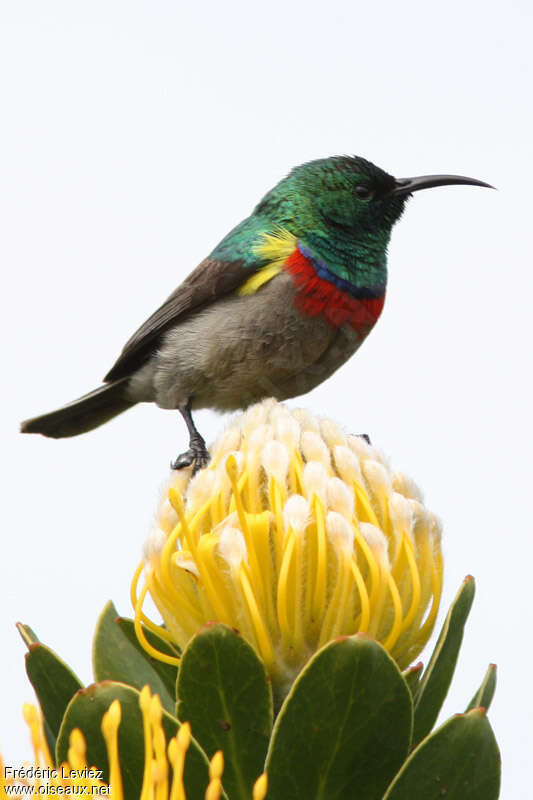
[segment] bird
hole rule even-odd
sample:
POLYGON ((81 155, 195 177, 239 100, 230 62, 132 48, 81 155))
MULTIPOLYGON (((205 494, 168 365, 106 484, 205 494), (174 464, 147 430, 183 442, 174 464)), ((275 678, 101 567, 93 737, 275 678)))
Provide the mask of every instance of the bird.
POLYGON ((155 402, 160 408, 179 410, 189 433, 189 447, 170 464, 174 470, 192 466, 194 472, 208 463, 209 453, 191 415, 197 409, 238 410, 268 397, 283 400, 304 394, 331 376, 360 346, 382 313, 387 280, 387 248, 393 226, 401 217, 407 200, 419 190, 448 185, 467 185, 495 188, 483 181, 458 175, 427 175, 397 179, 363 157, 342 155, 314 160, 296 167, 262 198, 251 213, 228 234, 130 338, 99 388, 54 411, 22 422, 20 431, 58 438, 75 436, 94 429, 139 402, 155 402))

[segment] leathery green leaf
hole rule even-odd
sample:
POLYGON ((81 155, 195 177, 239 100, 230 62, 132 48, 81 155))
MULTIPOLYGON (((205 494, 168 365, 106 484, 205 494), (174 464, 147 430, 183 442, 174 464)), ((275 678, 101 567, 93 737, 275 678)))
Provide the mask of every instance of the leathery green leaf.
POLYGON ((22 623, 17 623, 16 625, 17 629, 23 640, 28 647, 32 644, 41 642, 40 641, 37 635, 30 626, 22 623))
POLYGON ((412 728, 412 703, 409 690, 396 664, 381 645, 363 633, 332 641, 316 654, 298 676, 278 715, 267 759, 267 771, 269 779, 268 800, 300 800, 305 797, 320 800, 353 797, 378 800, 407 755, 412 728))
POLYGON ((496 688, 496 664, 490 664, 481 685, 467 707, 466 711, 469 711, 474 708, 483 707, 487 712, 489 708, 496 688))
MULTIPOLYGON (((125 798, 140 798, 144 768, 144 738, 142 714, 139 705, 139 691, 120 683, 105 681, 78 692, 69 705, 62 724, 56 750, 58 764, 66 760, 70 733, 75 728, 80 728, 87 745, 87 763, 103 770, 103 780, 109 782, 109 768, 105 743, 101 728, 103 716, 115 699, 119 700, 121 707, 121 721, 118 733, 118 744, 120 764, 125 798)), ((208 783, 208 763, 204 753, 193 739, 187 752, 184 777, 188 796, 202 798, 208 783)), ((167 742, 175 735, 179 727, 179 721, 163 710, 162 724, 167 742)))
POLYGON ((124 683, 140 690, 148 684, 153 694, 158 694, 164 708, 171 714, 175 714, 175 685, 177 669, 166 665, 170 669, 162 672, 159 667, 160 663, 148 655, 142 648, 140 644, 132 642, 130 638, 119 623, 119 619, 114 605, 108 601, 98 620, 93 643, 93 666, 95 678, 98 683, 107 680, 124 683), (169 670, 171 674, 165 679, 169 670))
POLYGON ((423 666, 422 662, 418 662, 418 663, 402 672, 402 676, 406 682, 412 697, 414 700, 422 674, 423 666))
POLYGON ((18 629, 28 648, 28 652, 25 657, 26 672, 31 683, 35 690, 44 719, 44 730, 50 752, 54 753, 57 739, 64 714, 72 697, 83 685, 69 667, 49 648, 40 642, 29 627, 18 624, 18 629))
POLYGON ((206 627, 193 638, 184 651, 180 665, 177 687, 178 695, 178 718, 190 722, 193 733, 210 759, 219 748, 223 751, 225 765, 222 779, 225 791, 232 800, 251 798, 253 784, 263 770, 272 724, 272 695, 263 664, 251 646, 236 632, 222 623, 206 627))
POLYGON ((463 636, 464 628, 473 600, 475 589, 474 579, 469 575, 464 581, 448 613, 431 658, 421 680, 415 697, 414 718, 413 747, 429 733, 436 720, 448 691, 454 672, 463 636))
MULTIPOLYGON (((151 656, 144 650, 137 637, 135 630, 135 625, 133 620, 125 617, 118 617, 116 622, 122 631, 129 640, 149 662, 160 676, 172 696, 176 696, 176 686, 178 666, 173 664, 168 663, 151 656)), ((177 646, 172 644, 166 639, 164 639, 143 624, 141 625, 143 632, 148 642, 157 650, 175 659, 180 659, 181 652, 177 646)))
POLYGON ((412 800, 419 797, 428 800, 495 800, 499 795, 500 777, 500 755, 492 729, 482 709, 475 709, 464 715, 456 715, 424 740, 412 753, 385 794, 383 800, 412 800))

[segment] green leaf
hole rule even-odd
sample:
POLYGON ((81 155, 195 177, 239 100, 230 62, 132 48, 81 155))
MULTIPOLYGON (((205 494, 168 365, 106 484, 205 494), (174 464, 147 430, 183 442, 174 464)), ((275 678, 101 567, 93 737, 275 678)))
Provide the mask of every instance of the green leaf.
POLYGON ((413 746, 419 743, 423 737, 427 735, 433 726, 447 694, 454 672, 463 636, 464 627, 473 601, 475 590, 474 577, 468 576, 464 581, 449 611, 433 653, 421 681, 415 698, 413 746))
POLYGON ((237 633, 224 624, 209 625, 194 636, 183 653, 178 676, 178 716, 181 721, 189 720, 195 737, 210 758, 219 749, 223 750, 225 763, 223 781, 225 791, 232 800, 251 797, 253 784, 263 770, 272 724, 272 696, 264 665, 250 645, 237 633))
POLYGON ((381 645, 364 634, 334 640, 320 650, 308 663, 294 683, 277 718, 267 760, 267 770, 269 778, 268 800, 301 800, 307 798, 318 800, 355 797, 367 800, 378 800, 406 757, 410 742, 412 723, 412 702, 408 688, 395 663, 381 645))
POLYGON ((481 707, 488 711, 496 688, 496 664, 490 664, 483 681, 480 687, 470 702, 466 710, 467 712, 474 708, 478 708, 481 707))
POLYGON ((39 639, 31 627, 28 625, 20 623, 16 624, 17 629, 23 640, 28 647, 32 644, 39 643, 39 639))
MULTIPOLYGON (((58 764, 67 759, 70 734, 73 728, 79 728, 84 736, 87 746, 87 763, 103 770, 103 778, 107 783, 109 779, 109 768, 104 738, 101 731, 102 718, 115 698, 120 701, 122 716, 118 734, 119 757, 125 798, 139 798, 141 789, 144 769, 144 740, 142 714, 139 705, 139 691, 123 684, 108 681, 98 684, 94 684, 78 693, 68 706, 61 728, 56 750, 58 764)), ((207 759, 198 744, 192 740, 186 756, 184 777, 188 796, 202 798, 209 780, 207 759)), ((179 721, 164 711, 162 722, 167 742, 175 735, 179 727, 179 721)))
POLYGON ((28 648, 28 652, 25 656, 25 664, 28 677, 35 691, 43 714, 45 734, 51 753, 55 752, 56 743, 64 713, 74 694, 84 686, 70 669, 51 649, 40 643, 30 627, 17 624, 18 629, 28 648))
POLYGON ((161 673, 155 666, 154 661, 142 648, 140 644, 136 646, 118 623, 117 612, 112 602, 108 602, 98 620, 93 643, 93 666, 96 682, 108 680, 124 683, 140 690, 148 684, 153 694, 158 694, 164 708, 172 714, 175 712, 175 685, 177 670, 173 667, 173 677, 170 681, 170 685, 162 678, 161 673))
POLYGON ((388 789, 383 800, 412 800, 419 797, 428 800, 495 800, 499 795, 500 775, 500 755, 494 734, 483 710, 475 709, 464 715, 456 715, 423 741, 412 753, 388 789))
MULTIPOLYGON (((133 620, 125 617, 117 617, 117 624, 128 639, 150 663, 156 671, 172 696, 176 697, 176 685, 178 669, 177 665, 169 664, 149 655, 144 649, 140 643, 137 637, 133 620)), ((141 625, 144 634, 149 643, 157 650, 176 659, 180 658, 181 652, 177 646, 173 646, 168 640, 164 639, 144 625, 141 625)))
POLYGON ((418 662, 418 663, 409 668, 402 673, 402 676, 406 682, 412 697, 414 701, 422 674, 423 666, 422 662, 418 662))

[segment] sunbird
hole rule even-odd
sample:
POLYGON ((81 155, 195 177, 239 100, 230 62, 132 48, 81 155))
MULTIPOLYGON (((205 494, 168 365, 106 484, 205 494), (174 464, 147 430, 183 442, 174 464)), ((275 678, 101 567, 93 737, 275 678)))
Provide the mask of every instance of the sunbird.
POLYGON ((227 411, 243 408, 268 396, 283 400, 307 393, 334 373, 357 350, 378 319, 384 305, 387 277, 387 248, 392 229, 413 191, 458 183, 493 188, 483 181, 456 175, 430 175, 397 179, 362 157, 335 156, 306 163, 295 168, 262 198, 251 214, 235 227, 129 339, 99 388, 50 413, 22 422, 21 431, 57 438, 74 436, 94 429, 139 402, 154 402, 161 408, 179 410, 189 432, 189 448, 170 465, 176 470, 192 465, 194 471, 206 465, 209 457, 204 440, 196 428, 192 416, 193 409, 210 408, 227 411))

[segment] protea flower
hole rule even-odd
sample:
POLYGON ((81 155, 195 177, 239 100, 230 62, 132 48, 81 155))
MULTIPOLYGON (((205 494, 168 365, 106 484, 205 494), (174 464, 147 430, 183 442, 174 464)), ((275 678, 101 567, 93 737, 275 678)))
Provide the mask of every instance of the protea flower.
MULTIPOLYGON (((368 633, 383 645, 403 669, 421 652, 433 628, 442 588, 442 562, 439 521, 423 506, 421 494, 411 480, 391 470, 383 456, 361 437, 344 434, 331 420, 317 420, 302 410, 292 412, 282 405, 267 400, 238 417, 212 448, 212 463, 190 480, 174 473, 156 515, 156 523, 145 553, 143 599, 147 588, 163 618, 166 628, 157 630, 165 637, 170 635, 181 650, 204 623, 217 620, 240 631, 262 659, 281 699, 302 667, 316 650, 337 636, 368 633)), ((134 586, 137 628, 142 640, 142 603, 134 586)))
MULTIPOLYGON (((93 645, 95 683, 85 688, 68 667, 25 626, 18 627, 28 647, 26 669, 40 701, 50 765, 93 765, 103 773, 97 780, 118 800, 216 800, 306 800, 360 798, 367 800, 406 800, 415 797, 454 800, 496 800, 499 789, 499 751, 486 715, 496 685, 493 665, 465 710, 431 732, 451 681, 474 592, 473 578, 466 578, 448 614, 428 665, 412 664, 430 637, 439 605, 442 582, 441 528, 412 481, 391 469, 382 455, 362 438, 343 433, 334 423, 267 401, 237 418, 211 449, 211 464, 195 476, 175 472, 163 493, 153 530, 131 587, 136 619, 121 619, 110 602, 99 618, 93 645), (149 593, 162 616, 163 624, 150 621, 142 610, 149 593)), ((0 783, 0 800, 8 796, 5 774, 0 783)))

